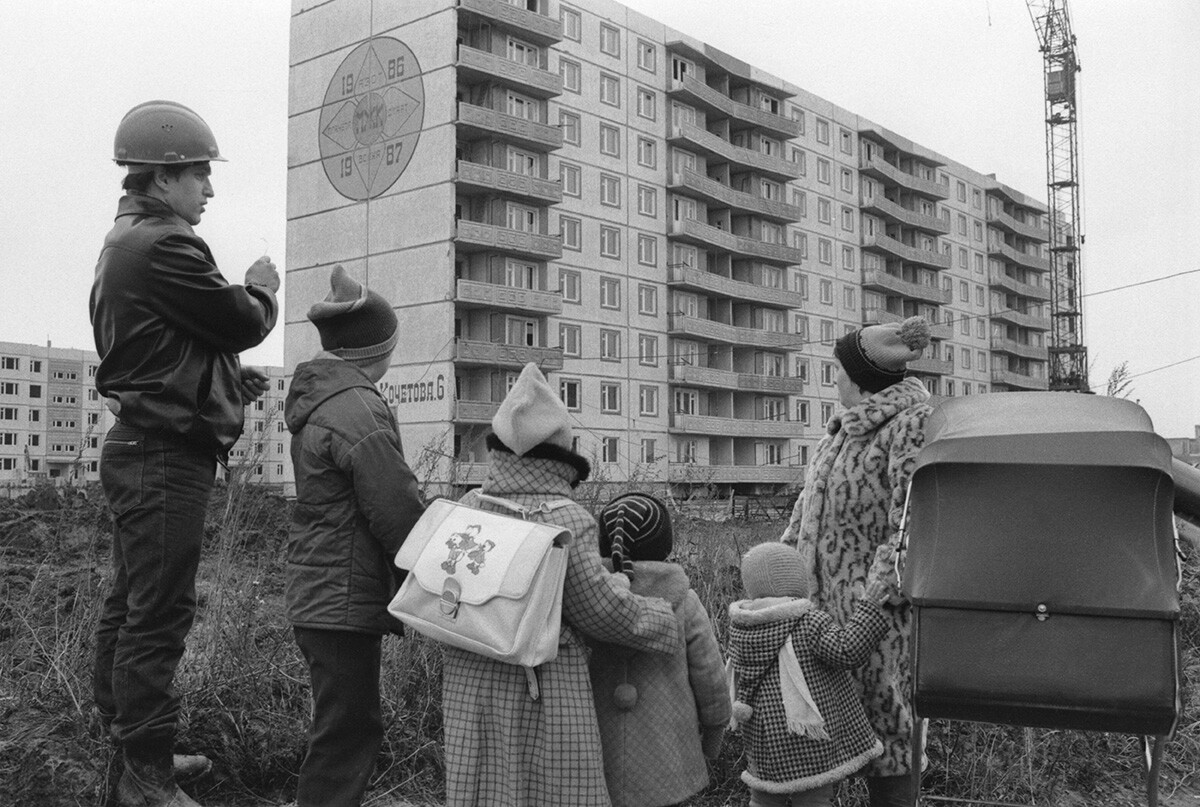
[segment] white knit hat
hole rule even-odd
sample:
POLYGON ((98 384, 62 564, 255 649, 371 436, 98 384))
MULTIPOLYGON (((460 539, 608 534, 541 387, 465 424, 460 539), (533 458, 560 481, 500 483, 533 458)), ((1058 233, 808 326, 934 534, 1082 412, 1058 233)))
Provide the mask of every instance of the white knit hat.
POLYGON ((806 597, 809 593, 801 558, 797 549, 778 542, 769 541, 754 546, 744 554, 741 564, 742 583, 748 598, 755 599, 766 597, 806 597))
POLYGON ((528 363, 498 409, 492 420, 492 427, 497 437, 515 454, 522 455, 541 443, 550 443, 567 450, 572 449, 572 431, 568 411, 564 403, 551 387, 536 365, 528 363))

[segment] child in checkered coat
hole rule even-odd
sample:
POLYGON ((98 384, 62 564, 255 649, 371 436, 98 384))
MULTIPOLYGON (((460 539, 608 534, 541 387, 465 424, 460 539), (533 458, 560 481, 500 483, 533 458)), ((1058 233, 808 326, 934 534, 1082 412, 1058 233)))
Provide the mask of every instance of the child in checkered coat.
POLYGON ((665 562, 672 550, 672 527, 668 508, 654 496, 632 492, 614 499, 598 514, 600 555, 611 560, 615 579, 636 594, 664 599, 671 604, 685 645, 672 655, 640 652, 612 644, 594 644, 589 667, 603 751, 605 778, 613 807, 662 807, 683 802, 709 784, 706 760, 717 758, 731 709, 722 655, 708 615, 679 564, 665 562))
POLYGON ((741 776, 751 789, 750 807, 790 807, 827 807, 833 803, 835 785, 883 753, 882 745, 868 722, 849 670, 865 662, 888 628, 880 607, 893 590, 887 578, 887 549, 880 552, 850 621, 843 627, 835 625, 831 616, 813 606, 799 553, 782 543, 769 542, 752 547, 741 560, 742 581, 748 598, 730 604, 729 663, 731 688, 734 698, 732 727, 740 728, 749 765, 741 776))

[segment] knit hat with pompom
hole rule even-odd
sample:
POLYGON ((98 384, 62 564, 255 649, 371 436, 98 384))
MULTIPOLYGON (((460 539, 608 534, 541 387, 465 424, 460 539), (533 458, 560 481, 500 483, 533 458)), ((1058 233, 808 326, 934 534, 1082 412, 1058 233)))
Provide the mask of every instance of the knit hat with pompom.
POLYGON ((868 326, 845 335, 835 345, 834 354, 851 380, 861 388, 871 393, 879 392, 904 379, 908 363, 919 358, 930 342, 930 325, 924 317, 910 317, 902 322, 868 326))

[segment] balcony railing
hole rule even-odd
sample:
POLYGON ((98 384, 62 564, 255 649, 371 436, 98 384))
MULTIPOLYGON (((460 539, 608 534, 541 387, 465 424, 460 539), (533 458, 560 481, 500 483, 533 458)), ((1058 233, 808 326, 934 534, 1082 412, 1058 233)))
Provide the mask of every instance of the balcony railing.
POLYGON ((1004 211, 999 211, 989 211, 987 215, 987 222, 995 227, 1031 241, 1042 242, 1049 242, 1049 230, 1043 227, 1019 221, 1004 211))
POLYGON ((1030 315, 1014 310, 1005 308, 990 313, 993 319, 1022 327, 1043 331, 1050 331, 1050 321, 1049 317, 1030 315))
POLYGON ((561 370, 563 365, 562 348, 536 347, 472 340, 459 338, 455 344, 455 362, 468 365, 499 365, 519 368, 530 362, 537 364, 543 371, 561 370))
POLYGON ((740 192, 690 169, 672 170, 669 175, 669 187, 673 189, 682 188, 708 200, 711 206, 726 207, 755 214, 768 219, 781 222, 795 222, 801 219, 801 211, 799 207, 781 201, 764 199, 744 192, 740 192))
POLYGON ((718 250, 781 265, 796 265, 802 262, 802 251, 782 244, 775 244, 733 234, 721 229, 690 218, 669 221, 669 236, 697 244, 706 248, 712 247, 718 250))
POLYGON ((536 151, 552 151, 562 147, 562 130, 557 127, 500 112, 495 110, 464 102, 458 102, 458 122, 459 128, 482 137, 496 136, 536 151))
POLYGON ((559 42, 563 39, 561 20, 522 8, 502 0, 458 0, 459 8, 486 18, 520 34, 523 38, 541 45, 551 45, 559 42))
POLYGON ((753 483, 776 484, 787 484, 798 483, 803 479, 805 471, 804 466, 772 465, 713 465, 689 463, 671 463, 668 467, 668 478, 672 483, 718 484, 753 483))
POLYGON ((950 198, 948 191, 938 182, 913 175, 886 161, 880 156, 869 156, 865 153, 860 153, 859 167, 863 173, 879 180, 887 185, 896 185, 928 198, 943 200, 950 198))
POLYGON ((756 151, 735 145, 715 135, 696 125, 687 123, 673 123, 669 130, 668 139, 672 141, 682 141, 709 157, 719 161, 733 163, 776 179, 785 180, 799 179, 800 175, 799 166, 784 158, 766 155, 756 151))
POLYGON ((1048 272, 1050 268, 1048 259, 1019 251, 1001 241, 997 241, 988 245, 989 256, 1000 256, 1009 261, 1025 268, 1041 272, 1048 272))
POLYGON ((674 433, 711 435, 731 437, 782 439, 798 436, 801 430, 800 425, 787 420, 760 420, 672 413, 671 417, 670 430, 674 433))
POLYGON ((804 390, 804 383, 800 378, 791 376, 769 376, 758 374, 742 373, 684 364, 678 364, 669 366, 669 377, 671 381, 692 386, 778 394, 801 394, 804 390))
POLYGON ((1049 387, 1046 378, 1039 378, 1011 371, 1005 368, 992 368, 991 373, 991 379, 994 384, 1001 384, 1020 389, 1029 390, 1045 390, 1049 387))
POLYGON ((993 287, 1003 289, 1028 298, 1040 300, 1050 300, 1052 295, 1050 289, 1046 286, 1036 285, 1019 281, 1009 276, 1001 270, 993 268, 989 273, 989 285, 993 287))
POLYGON ((873 212, 889 220, 911 228, 940 235, 950 234, 950 226, 941 218, 911 210, 876 193, 868 197, 864 195, 861 203, 864 211, 873 212))
POLYGON ((908 281, 890 274, 883 270, 862 270, 863 287, 897 294, 907 298, 937 304, 949 304, 952 300, 952 292, 939 287, 908 281))
POLYGON ((942 375, 949 375, 953 373, 954 368, 952 362, 947 360, 926 357, 922 357, 907 364, 908 371, 925 374, 942 375))
POLYGON ((538 178, 464 160, 458 160, 456 179, 459 188, 476 189, 515 196, 545 204, 556 204, 562 201, 562 190, 559 182, 538 178))
POLYGON ((710 341, 728 344, 779 349, 795 345, 797 338, 794 334, 734 326, 706 319, 679 314, 669 314, 668 319, 669 334, 693 337, 710 341))
POLYGON ((456 247, 466 251, 475 251, 492 249, 545 260, 562 258, 561 237, 544 235, 460 219, 456 223, 455 241, 456 247))
POLYGON ((462 423, 478 424, 491 422, 499 407, 499 403, 483 401, 459 400, 455 402, 455 421, 462 423))
POLYGON ((689 75, 685 75, 681 80, 673 79, 668 88, 668 94, 682 97, 704 108, 755 126, 783 139, 791 139, 800 136, 800 122, 738 102, 689 75))
POLYGON ((495 54, 465 45, 459 45, 457 66, 461 77, 477 81, 493 81, 498 79, 504 83, 515 87, 527 95, 544 99, 555 97, 562 94, 562 78, 541 68, 513 61, 495 54))
POLYGON ((1049 360, 1046 346, 1038 346, 1006 338, 993 335, 990 340, 990 346, 993 351, 1015 355, 1020 357, 1044 361, 1049 360))
POLYGON ((457 281, 456 302, 465 307, 484 307, 544 315, 558 315, 562 313, 562 303, 561 292, 552 292, 535 290, 469 280, 461 279, 457 281))
POLYGON ((689 268, 685 266, 669 266, 668 271, 668 284, 701 291, 707 294, 752 301, 778 308, 800 308, 803 304, 803 296, 798 292, 789 291, 785 289, 771 288, 735 280, 709 272, 689 268))
POLYGON ((951 259, 949 255, 905 244, 899 240, 883 234, 869 235, 864 233, 862 237, 862 248, 877 251, 899 260, 935 269, 949 269, 951 265, 951 259))

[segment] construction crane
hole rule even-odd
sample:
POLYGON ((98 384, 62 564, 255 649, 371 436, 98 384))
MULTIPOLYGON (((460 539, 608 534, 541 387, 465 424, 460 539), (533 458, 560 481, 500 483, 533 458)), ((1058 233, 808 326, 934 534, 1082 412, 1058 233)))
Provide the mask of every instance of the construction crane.
POLYGON ((1081 288, 1083 234, 1080 201, 1081 194, 1077 128, 1079 111, 1076 90, 1076 76, 1080 69, 1066 0, 1026 0, 1039 41, 1044 63, 1047 180, 1049 216, 1049 252, 1051 291, 1051 337, 1048 349, 1050 363, 1049 390, 1085 392, 1089 391, 1087 350, 1083 343, 1081 288))

